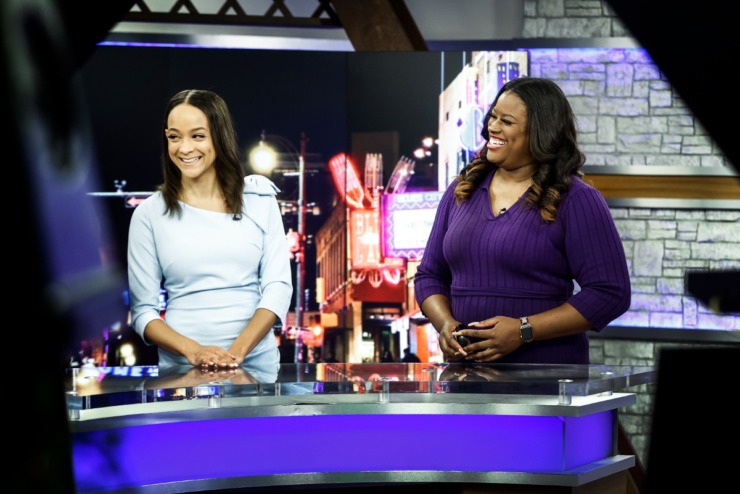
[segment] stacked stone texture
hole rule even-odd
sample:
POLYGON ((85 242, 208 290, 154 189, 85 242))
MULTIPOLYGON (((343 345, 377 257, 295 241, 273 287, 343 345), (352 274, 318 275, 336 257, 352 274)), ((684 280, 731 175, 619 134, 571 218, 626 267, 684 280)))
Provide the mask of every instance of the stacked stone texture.
MULTIPOLYGON (((550 78, 557 82, 568 96, 578 118, 580 140, 589 165, 617 166, 732 167, 644 49, 640 48, 588 48, 593 45, 584 39, 584 49, 554 48, 530 50, 530 75, 550 78)), ((612 325, 619 327, 690 329, 740 332, 740 315, 717 315, 685 292, 684 282, 687 271, 740 269, 740 211, 723 209, 621 208, 611 207, 626 250, 633 288, 631 309, 612 325)), ((630 33, 604 0, 524 0, 523 38, 552 39, 630 37, 630 33)), ((712 343, 687 343, 682 339, 656 341, 592 338, 591 359, 593 364, 650 366, 657 367, 661 349, 669 347, 703 348, 723 345, 712 343)), ((655 383, 629 389, 637 395, 637 403, 620 411, 620 421, 637 453, 638 458, 644 465, 648 454, 655 383)))

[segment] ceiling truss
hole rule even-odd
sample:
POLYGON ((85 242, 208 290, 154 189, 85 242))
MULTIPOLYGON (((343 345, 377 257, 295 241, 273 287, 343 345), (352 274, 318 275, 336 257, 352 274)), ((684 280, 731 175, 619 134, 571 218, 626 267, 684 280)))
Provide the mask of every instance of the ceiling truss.
MULTIPOLYGON (((155 0, 134 0, 131 8, 122 20, 137 22, 255 26, 315 28, 342 28, 357 51, 427 51, 427 46, 404 0, 314 0, 316 6, 310 15, 293 13, 285 0, 271 0, 265 11, 265 2, 251 2, 247 0, 220 0, 220 4, 213 0, 178 0, 164 8, 155 0)), ((311 0, 303 0, 302 7, 311 0)))
POLYGON ((170 8, 154 10, 158 7, 152 5, 152 0, 136 0, 128 13, 122 20, 140 22, 179 23, 233 25, 250 25, 296 27, 342 27, 340 20, 331 4, 331 0, 315 0, 316 8, 308 17, 294 14, 286 4, 284 0, 273 0, 265 11, 250 10, 249 2, 240 2, 236 0, 223 0, 217 11, 213 13, 214 2, 201 0, 177 0, 170 8))

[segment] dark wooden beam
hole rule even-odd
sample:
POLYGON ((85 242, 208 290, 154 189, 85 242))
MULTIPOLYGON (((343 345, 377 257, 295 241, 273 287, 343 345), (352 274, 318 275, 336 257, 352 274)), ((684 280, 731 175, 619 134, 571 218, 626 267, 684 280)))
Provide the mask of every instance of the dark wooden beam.
POLYGON ((404 0, 332 0, 331 2, 350 41, 356 51, 427 51, 427 45, 407 7, 404 0))
POLYGON ((681 177, 673 176, 621 175, 604 175, 588 174, 585 179, 601 191, 605 198, 665 198, 688 199, 715 199, 736 200, 740 199, 740 177, 726 176, 685 176, 681 177))

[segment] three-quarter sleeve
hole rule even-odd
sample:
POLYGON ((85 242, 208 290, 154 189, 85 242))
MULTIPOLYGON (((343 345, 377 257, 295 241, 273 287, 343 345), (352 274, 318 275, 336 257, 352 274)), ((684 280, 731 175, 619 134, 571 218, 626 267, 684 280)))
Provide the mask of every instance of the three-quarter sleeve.
POLYGON ((131 218, 129 228, 127 254, 129 293, 131 317, 131 326, 146 344, 151 344, 144 339, 144 330, 150 321, 160 318, 160 297, 162 277, 162 271, 157 256, 152 218, 151 214, 163 214, 157 210, 160 203, 157 193, 141 203, 134 211, 131 218))
POLYGON ((278 189, 268 178, 257 175, 251 175, 245 178, 245 214, 253 220, 264 232, 263 249, 263 256, 260 262, 259 270, 261 297, 257 307, 272 311, 285 324, 293 292, 293 287, 291 279, 290 254, 281 213, 276 197, 278 189))
POLYGON ((431 295, 440 294, 449 298, 452 279, 452 274, 448 265, 444 258, 443 247, 444 236, 448 226, 449 214, 454 205, 454 182, 444 193, 439 203, 421 261, 414 277, 414 287, 415 297, 419 306, 431 295))
POLYGON ((605 200, 598 190, 583 184, 574 187, 569 194, 568 202, 559 211, 565 226, 565 246, 572 273, 580 289, 568 300, 592 325, 594 330, 600 331, 611 322, 629 309, 631 301, 631 284, 623 244, 605 200))

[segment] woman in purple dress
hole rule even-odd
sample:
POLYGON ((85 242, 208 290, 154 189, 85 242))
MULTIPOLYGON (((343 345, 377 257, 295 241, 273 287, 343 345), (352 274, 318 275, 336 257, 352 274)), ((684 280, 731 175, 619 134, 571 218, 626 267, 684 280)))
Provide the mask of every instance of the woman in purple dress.
POLYGON ((578 147, 576 124, 572 108, 559 86, 548 79, 523 77, 505 83, 485 116, 482 134, 487 142, 474 159, 464 167, 442 197, 424 254, 415 277, 415 294, 422 311, 439 333, 439 346, 447 361, 589 364, 588 331, 600 331, 629 308, 631 297, 630 279, 623 246, 608 207, 601 193, 585 181, 582 167, 586 158, 578 147))

